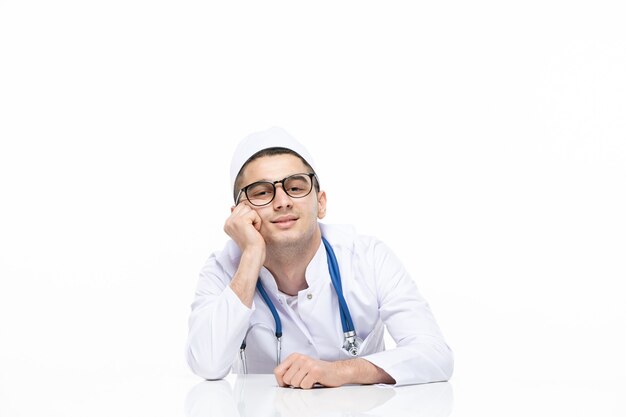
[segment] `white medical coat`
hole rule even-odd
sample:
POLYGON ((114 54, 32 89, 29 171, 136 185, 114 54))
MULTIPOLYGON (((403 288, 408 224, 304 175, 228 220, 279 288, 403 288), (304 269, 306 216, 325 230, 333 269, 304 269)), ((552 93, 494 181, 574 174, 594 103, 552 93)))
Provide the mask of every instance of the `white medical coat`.
MULTIPOLYGON (((358 336, 364 340, 358 355, 384 370, 396 380, 396 385, 423 383, 449 380, 453 369, 452 352, 446 344, 428 305, 419 293, 413 280, 387 246, 375 238, 357 235, 352 227, 320 224, 322 234, 333 247, 340 269, 343 291, 358 336), (385 326, 397 345, 394 349, 385 350, 383 336, 385 326)), ((242 342, 246 337, 246 360, 249 373, 272 373, 276 363, 276 350, 275 323, 270 311, 257 291, 251 308, 246 307, 228 286, 238 267, 241 253, 234 241, 228 241, 223 250, 212 254, 202 269, 189 321, 189 333, 187 351, 187 363, 196 374, 206 379, 221 379, 232 369, 237 373, 243 373, 238 351, 242 342)), ((282 359, 295 352, 328 361, 354 358, 342 348, 344 340, 337 295, 331 282, 324 245, 321 245, 306 270, 305 276, 309 287, 298 293, 297 312, 289 307, 285 295, 279 292, 274 278, 266 268, 261 269, 259 278, 276 308, 283 324, 282 359)))

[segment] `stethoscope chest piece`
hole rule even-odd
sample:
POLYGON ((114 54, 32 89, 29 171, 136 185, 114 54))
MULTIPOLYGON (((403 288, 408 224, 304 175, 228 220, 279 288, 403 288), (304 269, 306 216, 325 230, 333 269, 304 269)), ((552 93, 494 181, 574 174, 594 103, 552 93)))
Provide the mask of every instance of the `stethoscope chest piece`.
POLYGON ((357 357, 359 353, 360 347, 363 342, 363 340, 357 336, 353 330, 348 332, 344 333, 344 340, 343 349, 347 351, 351 356, 357 357))

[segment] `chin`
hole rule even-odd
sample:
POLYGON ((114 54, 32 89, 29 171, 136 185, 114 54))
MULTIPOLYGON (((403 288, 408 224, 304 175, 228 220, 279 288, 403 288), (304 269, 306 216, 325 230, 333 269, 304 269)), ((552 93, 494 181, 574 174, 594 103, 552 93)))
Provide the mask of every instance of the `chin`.
POLYGON ((273 234, 265 239, 269 244, 277 246, 292 245, 302 241, 306 237, 301 233, 297 233, 293 231, 281 231, 283 232, 273 234))
POLYGON ((274 246, 288 246, 297 245, 302 242, 310 238, 312 234, 305 231, 299 230, 278 230, 266 237, 265 238, 266 242, 274 246))

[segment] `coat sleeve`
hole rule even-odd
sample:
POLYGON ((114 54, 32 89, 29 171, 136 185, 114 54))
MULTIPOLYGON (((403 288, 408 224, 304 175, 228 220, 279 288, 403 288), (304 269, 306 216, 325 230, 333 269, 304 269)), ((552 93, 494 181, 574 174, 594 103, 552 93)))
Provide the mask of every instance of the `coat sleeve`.
POLYGON ((189 321, 189 330, 186 354, 187 361, 190 367, 195 374, 209 380, 220 379, 226 376, 229 372, 233 363, 237 358, 240 346, 245 336, 254 307, 254 303, 251 309, 244 305, 228 285, 231 279, 229 275, 220 265, 215 254, 210 257, 201 271, 189 321))
POLYGON ((403 385, 445 381, 451 377, 453 370, 453 353, 446 343, 427 302, 420 294, 413 280, 389 248, 380 242, 375 242, 369 250, 368 258, 374 260, 375 283, 380 316, 389 333, 396 343, 396 348, 362 357, 384 370, 395 379, 397 385, 403 385))

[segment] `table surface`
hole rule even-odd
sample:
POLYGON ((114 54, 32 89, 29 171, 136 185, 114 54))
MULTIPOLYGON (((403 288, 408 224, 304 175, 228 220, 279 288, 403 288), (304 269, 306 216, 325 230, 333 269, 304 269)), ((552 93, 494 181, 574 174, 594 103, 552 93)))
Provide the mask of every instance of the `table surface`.
POLYGON ((0 417, 43 416, 82 416, 149 417, 270 416, 424 416, 559 416, 626 416, 624 396, 626 384, 599 380, 580 381, 514 380, 511 375, 492 380, 458 374, 449 382, 398 387, 384 386, 348 386, 307 390, 278 387, 273 375, 230 375, 221 381, 204 381, 188 372, 162 372, 155 370, 142 373, 127 373, 114 370, 103 372, 83 371, 43 372, 38 374, 13 372, 0 372, 0 417))
POLYGON ((393 387, 380 385, 358 386, 345 386, 337 388, 316 388, 307 390, 278 387, 273 375, 243 375, 230 377, 221 381, 207 381, 197 384, 188 394, 185 405, 186 417, 196 417, 212 415, 231 416, 294 416, 307 417, 333 415, 341 416, 346 415, 433 416, 449 416, 452 410, 453 398, 452 386, 449 382, 399 387, 393 387))

